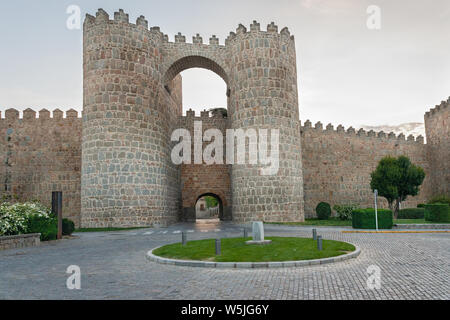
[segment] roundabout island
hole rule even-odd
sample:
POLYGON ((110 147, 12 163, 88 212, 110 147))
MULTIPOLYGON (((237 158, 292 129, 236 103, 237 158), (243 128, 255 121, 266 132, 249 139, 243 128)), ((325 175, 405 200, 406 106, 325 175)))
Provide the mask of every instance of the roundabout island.
POLYGON ((170 244, 153 249, 147 253, 147 258, 151 261, 164 264, 195 267, 224 268, 263 268, 296 267, 323 264, 341 261, 357 257, 360 253, 360 249, 353 244, 332 240, 323 240, 322 250, 318 250, 316 241, 310 238, 288 237, 267 237, 271 242, 264 245, 249 245, 245 243, 251 238, 229 238, 221 239, 221 247, 220 254, 216 255, 215 245, 216 239, 210 239, 191 241, 185 244, 179 243, 170 244))

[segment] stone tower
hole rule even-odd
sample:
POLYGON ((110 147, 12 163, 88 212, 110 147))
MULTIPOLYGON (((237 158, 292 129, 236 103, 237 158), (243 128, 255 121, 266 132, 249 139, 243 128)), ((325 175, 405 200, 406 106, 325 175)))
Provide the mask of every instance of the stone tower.
POLYGON ((297 83, 295 43, 286 27, 278 33, 278 28, 273 22, 267 26, 267 31, 260 31, 260 24, 254 21, 249 30, 240 24, 235 33, 231 33, 226 42, 227 49, 231 58, 229 65, 231 82, 229 107, 233 129, 279 129, 279 172, 275 175, 260 175, 260 166, 233 164, 232 174, 233 217, 239 221, 261 220, 266 221, 297 221, 303 219, 303 187, 297 83))
POLYGON ((175 42, 170 42, 157 26, 148 29, 148 21, 141 15, 134 24, 129 23, 129 16, 120 9, 111 20, 104 10, 100 9, 95 16, 87 15, 84 24, 83 54, 84 60, 84 99, 82 141, 81 220, 82 227, 116 226, 165 225, 178 221, 182 216, 181 203, 180 167, 173 164, 170 155, 174 143, 170 142, 171 133, 176 129, 182 114, 181 89, 179 73, 193 67, 206 68, 218 74, 227 84, 229 126, 234 129, 280 129, 279 166, 278 174, 265 176, 260 174, 261 166, 245 164, 231 166, 232 219, 236 221, 264 220, 269 221, 300 221, 304 220, 303 186, 295 50, 294 40, 286 27, 279 32, 277 26, 270 24, 266 31, 261 31, 258 22, 253 22, 249 31, 241 25, 227 39, 223 46, 214 35, 209 40, 209 44, 204 44, 201 35, 193 36, 193 43, 186 43, 186 38, 180 33, 175 36, 175 42))
POLYGON ((425 125, 427 141, 427 151, 430 168, 431 182, 431 193, 433 196, 442 195, 450 196, 450 166, 449 168, 450 159, 450 97, 447 101, 443 101, 425 114, 425 125))

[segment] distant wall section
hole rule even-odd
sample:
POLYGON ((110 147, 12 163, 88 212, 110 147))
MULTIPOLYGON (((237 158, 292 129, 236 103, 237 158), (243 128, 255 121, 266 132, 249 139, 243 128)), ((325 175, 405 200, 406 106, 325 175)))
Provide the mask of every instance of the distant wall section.
MULTIPOLYGON (((427 174, 419 195, 415 197, 410 197, 403 203, 401 207, 414 207, 419 203, 425 202, 431 187, 430 170, 427 158, 427 151, 423 137, 419 136, 415 139, 412 135, 407 138, 401 133, 398 137, 393 133, 376 132, 371 131, 367 132, 361 129, 357 132, 352 128, 345 130, 341 125, 335 130, 331 124, 324 129, 319 121, 313 128, 310 121, 306 121, 301 128, 303 166, 305 198, 305 209, 306 217, 314 217, 317 204, 322 201, 328 202, 332 206, 338 204, 358 204, 362 206, 373 206, 373 194, 370 188, 370 174, 376 167, 380 159, 385 156, 396 156, 405 155, 409 157, 413 163, 422 166, 427 174)), ((387 207, 387 202, 384 198, 380 198, 381 207, 387 207)))

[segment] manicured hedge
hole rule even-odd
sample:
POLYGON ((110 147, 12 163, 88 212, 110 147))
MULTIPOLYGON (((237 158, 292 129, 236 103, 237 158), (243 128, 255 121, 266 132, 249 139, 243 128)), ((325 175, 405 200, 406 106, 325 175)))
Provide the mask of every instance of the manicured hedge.
POLYGON ((450 222, 449 213, 449 205, 447 204, 438 203, 434 204, 427 204, 425 207, 425 220, 429 221, 438 222, 450 222))
POLYGON ((40 240, 43 241, 55 240, 57 237, 58 226, 57 223, 57 219, 52 217, 48 217, 33 215, 28 218, 27 225, 27 233, 41 233, 40 240))
POLYGON ((407 209, 403 209, 399 210, 398 217, 398 219, 423 219, 424 217, 425 209, 423 208, 405 208, 407 209))
POLYGON ((74 222, 68 219, 64 218, 63 217, 62 224, 62 234, 65 235, 70 235, 74 232, 75 228, 74 222))
POLYGON ((317 205, 316 209, 317 217, 319 220, 327 220, 330 218, 331 214, 331 208, 329 204, 325 202, 321 202, 317 205))
MULTIPOLYGON (((358 209, 353 211, 352 216, 352 224, 353 228, 358 229, 376 229, 375 218, 375 210, 371 208, 366 209, 358 209)), ((377 209, 378 223, 378 229, 391 229, 393 225, 393 216, 391 210, 381 209, 377 209)))

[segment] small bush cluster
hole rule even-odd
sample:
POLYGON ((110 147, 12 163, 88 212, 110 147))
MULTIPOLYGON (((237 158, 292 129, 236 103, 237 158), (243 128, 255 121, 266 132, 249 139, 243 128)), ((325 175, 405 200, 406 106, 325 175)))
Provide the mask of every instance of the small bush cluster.
MULTIPOLYGON (((4 202, 0 204, 0 236, 5 235, 14 235, 32 233, 41 233, 41 240, 44 241, 53 240, 57 238, 57 219, 48 208, 36 202, 16 203, 12 204, 8 202, 4 202)), ((74 231, 74 223, 67 219, 63 219, 63 234, 68 235, 74 231)))
POLYGON ((351 220, 352 218, 352 212, 360 207, 357 205, 335 205, 334 207, 333 205, 333 210, 335 210, 337 214, 338 219, 343 220, 351 220))
POLYGON ((321 202, 317 205, 316 210, 317 216, 319 220, 327 220, 330 218, 331 214, 331 208, 329 204, 325 202, 321 202))
POLYGON ((425 207, 425 220, 435 222, 450 222, 449 211, 449 206, 448 204, 440 203, 437 203, 433 204, 427 204, 425 207))
POLYGON ((418 208, 408 208, 399 210, 398 219, 424 219, 424 217, 425 209, 422 207, 418 208))
MULTIPOLYGON (((375 210, 372 208, 368 208, 366 209, 357 209, 353 211, 352 216, 352 224, 353 228, 358 229, 376 229, 375 216, 375 210)), ((393 223, 393 216, 391 210, 381 209, 377 209, 378 225, 378 229, 392 229, 393 223)))
POLYGON ((75 231, 75 227, 74 222, 68 219, 64 218, 62 221, 62 234, 65 235, 70 235, 75 231))
POLYGON ((41 233, 40 237, 41 241, 48 241, 57 239, 58 226, 57 225, 57 219, 51 216, 44 217, 44 216, 32 215, 28 217, 27 226, 27 233, 41 233))

